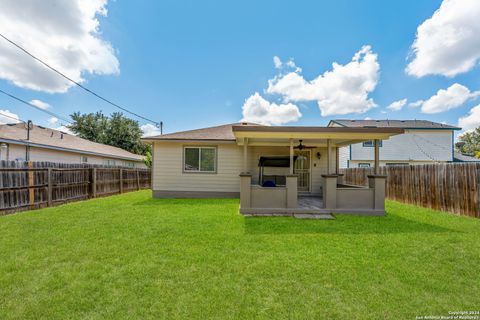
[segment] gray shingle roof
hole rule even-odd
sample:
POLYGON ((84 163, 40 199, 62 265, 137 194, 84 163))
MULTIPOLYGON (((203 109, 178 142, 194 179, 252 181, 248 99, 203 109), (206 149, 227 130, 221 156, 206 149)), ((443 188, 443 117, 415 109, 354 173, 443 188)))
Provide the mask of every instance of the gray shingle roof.
POLYGON ((338 119, 330 121, 329 126, 333 123, 348 127, 392 127, 408 129, 440 129, 457 130, 461 130, 461 128, 445 124, 430 121, 426 120, 358 120, 338 119))
POLYGON ((456 151, 454 151, 454 162, 480 162, 480 159, 476 158, 475 157, 463 154, 456 151))
MULTIPOLYGON (((56 130, 34 125, 30 132, 30 138, 29 143, 37 145, 74 152, 100 155, 108 157, 125 159, 135 161, 141 161, 144 157, 127 151, 120 148, 94 142, 56 130)), ((5 139, 13 142, 16 141, 23 144, 27 143, 27 131, 24 123, 19 123, 17 124, 10 124, 0 125, 0 139, 5 139)))
POLYGON ((211 127, 192 130, 184 131, 161 135, 146 137, 142 140, 150 141, 148 140, 195 140, 228 141, 235 141, 235 137, 233 133, 232 127, 240 125, 245 126, 259 126, 258 124, 250 123, 242 122, 244 123, 235 123, 211 127))

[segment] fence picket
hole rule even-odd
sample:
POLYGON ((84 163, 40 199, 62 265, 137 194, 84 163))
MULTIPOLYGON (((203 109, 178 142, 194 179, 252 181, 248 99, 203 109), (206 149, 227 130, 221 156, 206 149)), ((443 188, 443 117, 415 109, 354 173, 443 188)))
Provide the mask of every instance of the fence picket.
MULTIPOLYGON (((440 210, 452 212, 456 214, 480 218, 480 163, 447 163, 443 164, 430 164, 410 166, 393 166, 381 167, 380 173, 387 175, 386 188, 386 196, 390 199, 425 207, 440 210)), ((372 168, 350 168, 339 170, 344 176, 345 183, 367 186, 368 182, 367 176, 372 172, 372 168)))
POLYGON ((43 162, 30 162, 0 161, 0 215, 74 201, 86 199, 102 195, 112 195, 118 193, 150 188, 151 176, 151 169, 139 169, 93 165, 43 162))

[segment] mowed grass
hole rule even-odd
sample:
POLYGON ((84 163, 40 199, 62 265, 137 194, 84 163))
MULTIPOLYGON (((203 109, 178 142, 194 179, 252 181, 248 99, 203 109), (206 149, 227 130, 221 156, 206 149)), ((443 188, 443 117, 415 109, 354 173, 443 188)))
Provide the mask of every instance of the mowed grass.
POLYGON ((300 220, 282 217, 264 218, 245 218, 238 214, 239 199, 186 200, 151 199, 150 192, 144 191, 75 203, 58 207, 0 217, 0 319, 333 319, 412 319, 420 315, 441 315, 452 311, 480 309, 480 221, 388 201, 388 217, 337 216, 337 220, 300 220))

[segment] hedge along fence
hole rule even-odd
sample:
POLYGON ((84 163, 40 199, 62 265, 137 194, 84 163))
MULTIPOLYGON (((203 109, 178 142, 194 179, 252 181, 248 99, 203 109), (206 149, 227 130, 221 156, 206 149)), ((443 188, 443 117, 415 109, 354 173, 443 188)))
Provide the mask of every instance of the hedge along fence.
POLYGON ((14 162, 0 161, 0 215, 20 211, 56 205, 68 202, 116 194, 131 191, 150 188, 151 184, 151 169, 143 169, 92 165, 43 162, 14 162))
MULTIPOLYGON (((451 212, 461 215, 480 218, 480 185, 480 163, 448 163, 446 164, 434 164, 403 166, 388 166, 379 168, 379 174, 386 175, 386 194, 387 198, 424 207, 451 212)), ((374 168, 349 168, 340 170, 344 175, 344 182, 359 185, 368 185, 368 180, 367 176, 374 173, 374 168)))

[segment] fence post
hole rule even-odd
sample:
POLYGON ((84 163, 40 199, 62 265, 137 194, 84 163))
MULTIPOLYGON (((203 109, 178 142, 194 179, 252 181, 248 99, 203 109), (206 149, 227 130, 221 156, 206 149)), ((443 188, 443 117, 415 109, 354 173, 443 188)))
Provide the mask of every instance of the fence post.
POLYGON ((120 168, 119 171, 119 187, 120 185, 119 192, 122 193, 123 193, 123 169, 120 168))
POLYGON ((92 186, 92 197, 95 198, 97 194, 97 168, 92 168, 91 184, 92 186))
POLYGON ((137 186, 137 190, 140 190, 140 182, 139 173, 139 169, 136 169, 136 174, 137 186))
POLYGON ((53 180, 52 172, 53 174, 53 169, 50 167, 49 166, 47 173, 48 171, 48 196, 47 194, 48 199, 47 204, 49 207, 52 206, 53 201, 52 197, 53 193, 53 183, 52 178, 53 180))
POLYGON ((33 163, 32 161, 28 161, 28 182, 29 204, 32 208, 35 203, 35 193, 34 195, 35 189, 33 188, 34 184, 34 173, 32 169, 33 169, 33 163))

